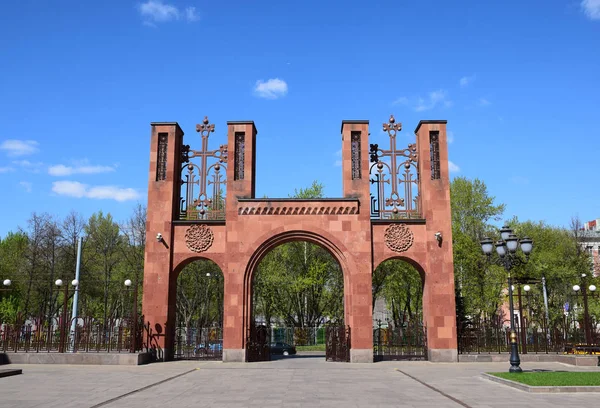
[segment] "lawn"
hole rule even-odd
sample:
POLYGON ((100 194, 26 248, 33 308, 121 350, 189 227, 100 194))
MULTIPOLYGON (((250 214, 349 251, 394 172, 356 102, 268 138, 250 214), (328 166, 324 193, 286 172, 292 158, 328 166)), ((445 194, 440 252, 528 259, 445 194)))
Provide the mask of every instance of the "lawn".
POLYGON ((532 386, 600 386, 600 372, 529 372, 517 373, 498 372, 494 373, 488 373, 498 377, 532 386))
POLYGON ((295 346, 297 351, 321 351, 325 352, 326 351, 325 344, 320 344, 322 345, 301 346, 295 346))

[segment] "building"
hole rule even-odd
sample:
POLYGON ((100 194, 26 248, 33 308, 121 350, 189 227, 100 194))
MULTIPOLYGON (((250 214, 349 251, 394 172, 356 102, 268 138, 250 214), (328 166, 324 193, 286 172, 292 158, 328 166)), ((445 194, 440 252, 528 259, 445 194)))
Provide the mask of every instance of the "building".
POLYGON ((584 223, 584 228, 579 237, 580 242, 582 246, 592 259, 593 265, 594 276, 600 276, 600 218, 584 223))

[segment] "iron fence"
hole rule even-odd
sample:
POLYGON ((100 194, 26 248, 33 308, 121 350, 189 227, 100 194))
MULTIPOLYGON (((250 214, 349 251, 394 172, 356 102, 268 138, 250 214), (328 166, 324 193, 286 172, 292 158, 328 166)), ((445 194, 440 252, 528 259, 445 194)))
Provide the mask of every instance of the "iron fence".
POLYGON ((222 360, 223 350, 222 327, 177 327, 175 337, 174 358, 187 360, 191 359, 206 360, 222 360))
MULTIPOLYGON (((571 353, 586 354, 600 352, 600 331, 596 325, 592 333, 592 344, 585 344, 585 334, 583 328, 570 322, 565 319, 553 322, 549 327, 545 321, 535 322, 528 322, 524 318, 524 325, 515 327, 520 354, 532 353, 536 354, 543 353, 547 354, 554 353, 571 353)), ((504 353, 510 352, 510 329, 506 322, 494 319, 466 323, 458 332, 458 348, 459 354, 481 354, 504 353)))
POLYGON ((427 360, 427 339, 425 326, 419 321, 412 321, 403 326, 393 327, 391 324, 384 327, 382 322, 379 321, 373 332, 374 346, 374 361, 416 360, 427 360))
POLYGON ((326 361, 346 362, 350 362, 351 336, 351 330, 350 326, 326 326, 326 361))
POLYGON ((263 325, 257 326, 252 325, 248 331, 246 342, 246 362, 271 361, 270 346, 270 331, 268 327, 263 325))
POLYGON ((99 352, 110 353, 120 353, 148 351, 152 352, 156 358, 162 358, 162 351, 159 345, 157 337, 148 324, 143 324, 143 316, 136 323, 131 319, 112 319, 104 320, 91 317, 79 317, 63 320, 59 318, 50 320, 38 318, 12 324, 0 324, 0 351, 4 352, 25 353, 55 352, 84 353, 99 352), (76 330, 71 330, 72 326, 76 330))

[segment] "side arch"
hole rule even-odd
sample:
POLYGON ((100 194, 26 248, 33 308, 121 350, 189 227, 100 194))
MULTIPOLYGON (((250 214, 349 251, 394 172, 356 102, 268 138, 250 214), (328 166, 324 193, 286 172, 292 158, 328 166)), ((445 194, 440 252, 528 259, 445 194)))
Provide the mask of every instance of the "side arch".
POLYGON ((405 262, 409 264, 415 268, 420 275, 424 285, 425 284, 427 275, 425 268, 421 264, 420 262, 410 257, 399 255, 394 255, 383 258, 377 265, 373 265, 373 274, 377 268, 384 263, 388 261, 395 260, 400 260, 405 262))

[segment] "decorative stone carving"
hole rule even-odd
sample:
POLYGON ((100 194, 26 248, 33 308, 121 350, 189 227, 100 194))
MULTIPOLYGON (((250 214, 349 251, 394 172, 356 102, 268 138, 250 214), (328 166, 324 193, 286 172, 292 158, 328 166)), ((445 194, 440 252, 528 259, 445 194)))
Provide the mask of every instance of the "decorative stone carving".
POLYGON ((185 241, 187 246, 191 251, 196 252, 204 252, 210 248, 214 240, 214 235, 211 229, 205 225, 191 225, 187 230, 185 236, 185 241))
POLYGON ((388 248, 396 252, 404 252, 408 250, 412 245, 414 240, 414 235, 410 229, 404 224, 390 224, 386 229, 384 235, 384 240, 388 248))
POLYGON ((238 214, 241 215, 339 215, 358 214, 358 205, 325 205, 317 207, 308 207, 290 203, 291 204, 280 207, 274 206, 250 206, 238 207, 238 214))

